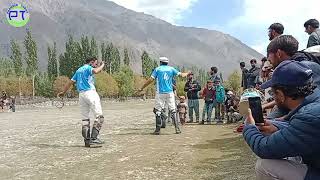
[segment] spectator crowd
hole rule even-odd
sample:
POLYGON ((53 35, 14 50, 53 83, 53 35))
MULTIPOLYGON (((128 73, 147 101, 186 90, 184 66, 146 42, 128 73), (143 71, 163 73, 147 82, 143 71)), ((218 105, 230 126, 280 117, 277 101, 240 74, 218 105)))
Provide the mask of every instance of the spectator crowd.
POLYGON ((304 50, 299 50, 299 43, 293 35, 284 35, 284 26, 279 23, 275 23, 270 26, 268 35, 270 42, 267 48, 267 57, 261 59, 261 66, 257 66, 257 61, 254 59, 250 60, 251 69, 247 70, 245 61, 240 63, 240 67, 242 71, 242 88, 261 92, 262 109, 265 116, 263 124, 257 124, 249 108, 244 125, 238 130, 242 130, 244 139, 255 154, 259 157, 256 163, 256 173, 257 179, 268 180, 278 179, 285 180, 316 180, 320 179, 320 112, 320 90, 318 89, 320 82, 320 33, 318 20, 314 19, 310 19, 304 23, 305 32, 309 34, 308 44, 304 50))

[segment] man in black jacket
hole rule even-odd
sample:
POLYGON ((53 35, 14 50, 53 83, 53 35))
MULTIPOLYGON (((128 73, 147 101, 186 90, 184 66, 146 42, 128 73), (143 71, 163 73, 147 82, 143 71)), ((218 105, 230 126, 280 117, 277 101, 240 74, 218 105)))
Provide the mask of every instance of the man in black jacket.
POLYGON ((192 123, 193 121, 193 110, 195 111, 196 121, 197 122, 199 122, 199 91, 201 91, 201 88, 200 83, 193 79, 193 75, 191 72, 188 77, 188 80, 185 85, 184 91, 187 92, 188 101, 189 113, 189 122, 187 123, 192 123))
POLYGON ((245 66, 245 62, 241 62, 240 64, 240 68, 242 72, 242 77, 241 86, 243 89, 244 90, 248 88, 248 84, 246 75, 249 71, 248 70, 245 66))
POLYGON ((260 69, 257 65, 257 61, 256 59, 252 59, 251 61, 250 59, 250 63, 252 67, 246 75, 247 78, 248 88, 255 88, 259 80, 260 70, 260 69))

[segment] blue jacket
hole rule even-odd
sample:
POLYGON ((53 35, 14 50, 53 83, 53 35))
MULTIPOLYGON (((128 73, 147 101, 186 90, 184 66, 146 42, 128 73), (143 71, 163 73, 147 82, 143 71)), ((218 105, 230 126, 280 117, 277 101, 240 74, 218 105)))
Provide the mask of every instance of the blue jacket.
POLYGON ((219 103, 224 103, 225 97, 225 90, 223 86, 222 85, 218 85, 217 87, 216 85, 216 101, 219 103))
POLYGON ((286 121, 288 122, 287 126, 282 124, 275 124, 279 129, 278 131, 269 136, 263 136, 255 125, 248 125, 244 127, 243 135, 245 140, 257 156, 264 159, 281 159, 287 157, 301 156, 304 162, 308 167, 307 176, 306 174, 305 180, 320 180, 320 90, 316 89, 313 94, 307 97, 300 106, 288 114, 286 121))
POLYGON ((320 87, 320 65, 317 59, 313 59, 311 58, 315 58, 303 52, 298 52, 292 57, 290 58, 293 60, 298 61, 304 64, 309 66, 309 67, 313 72, 313 80, 316 86, 320 87))

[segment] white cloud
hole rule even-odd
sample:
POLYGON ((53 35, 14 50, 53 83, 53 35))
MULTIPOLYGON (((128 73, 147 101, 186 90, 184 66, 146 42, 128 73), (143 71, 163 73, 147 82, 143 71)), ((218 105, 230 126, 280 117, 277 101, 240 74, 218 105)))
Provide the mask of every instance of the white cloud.
MULTIPOLYGON (((278 22, 283 24, 285 28, 284 34, 290 34, 297 38, 300 43, 300 49, 305 49, 308 38, 308 34, 305 33, 303 25, 306 20, 313 18, 320 20, 320 12, 319 14, 320 0, 245 0, 243 5, 244 9, 244 14, 230 22, 229 26, 233 28, 240 28, 247 27, 246 29, 250 30, 250 28, 255 29, 257 28, 264 32, 261 36, 256 39, 250 46, 256 49, 256 50, 265 54, 267 44, 268 44, 267 28, 274 22, 278 22)), ((250 36, 250 31, 248 31, 248 36, 250 36)))
POLYGON ((180 19, 183 18, 181 14, 185 11, 189 11, 191 7, 194 3, 198 1, 199 0, 110 0, 122 6, 135 11, 139 12, 143 12, 147 14, 150 14, 156 17, 166 21, 170 23, 176 24, 175 22, 180 19))

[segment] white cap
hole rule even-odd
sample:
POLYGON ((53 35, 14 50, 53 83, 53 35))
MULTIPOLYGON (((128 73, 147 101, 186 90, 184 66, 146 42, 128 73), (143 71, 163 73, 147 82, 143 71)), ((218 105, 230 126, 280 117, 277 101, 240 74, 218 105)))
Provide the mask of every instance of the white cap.
POLYGON ((160 62, 169 63, 169 59, 166 57, 161 57, 159 58, 160 62))
POLYGON ((233 92, 232 91, 228 91, 227 94, 229 95, 233 95, 233 92))

